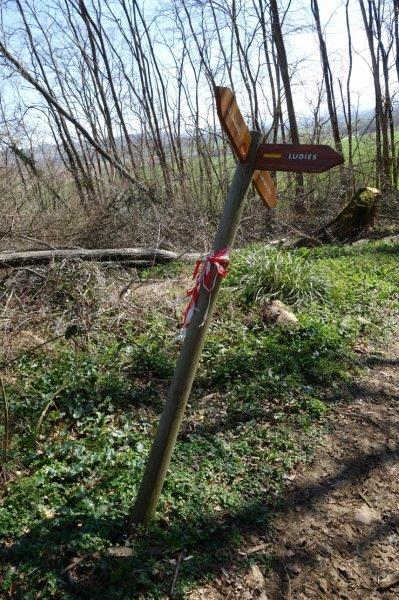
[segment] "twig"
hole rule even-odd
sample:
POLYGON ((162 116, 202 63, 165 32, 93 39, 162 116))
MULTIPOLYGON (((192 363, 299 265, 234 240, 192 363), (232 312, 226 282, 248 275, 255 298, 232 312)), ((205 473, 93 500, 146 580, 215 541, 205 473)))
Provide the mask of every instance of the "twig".
POLYGON ((67 385, 68 384, 66 384, 62 386, 53 394, 43 410, 38 420, 36 427, 36 437, 37 437, 40 431, 41 426, 49 408, 59 394, 60 393, 66 389, 67 385))
MULTIPOLYGON (((135 280, 136 282, 138 277, 137 274, 137 270, 135 270, 135 273, 128 283, 123 287, 119 293, 119 300, 121 301, 124 297, 128 291, 130 287, 134 282, 135 280)), ((143 284, 140 282, 141 283, 137 286, 139 287, 143 284)), ((133 288, 136 289, 138 288, 133 288)))
POLYGON ((8 297, 3 310, 2 314, 3 316, 6 312, 8 308, 8 306, 14 293, 14 289, 12 289, 8 297))
POLYGON ((46 279, 46 276, 43 274, 36 271, 35 270, 28 267, 17 267, 16 270, 23 270, 34 275, 43 278, 41 279, 46 279))
POLYGON ((285 226, 293 232, 299 235, 303 238, 309 239, 310 240, 314 242, 318 245, 321 245, 321 240, 313 234, 309 234, 298 228, 290 225, 285 226))
POLYGON ((54 246, 43 240, 38 239, 30 236, 28 236, 21 234, 14 234, 11 236, 15 239, 25 239, 25 240, 34 242, 38 243, 51 250, 54 250, 55 248, 54 246))
POLYGON ((291 580, 289 575, 288 570, 284 562, 284 570, 286 575, 287 585, 287 596, 286 600, 292 600, 292 595, 291 580))
POLYGON ((9 406, 7 396, 5 390, 4 382, 2 377, 0 377, 1 389, 3 403, 4 417, 4 430, 3 445, 2 443, 3 449, 3 461, 2 465, 3 477, 6 478, 5 467, 8 457, 9 444, 10 440, 9 423, 9 406))
POLYGON ((369 508, 373 508, 373 507, 370 503, 366 496, 360 491, 359 490, 358 494, 361 499, 367 504, 369 508))
POLYGON ((174 599, 175 595, 175 589, 180 569, 182 561, 184 557, 186 551, 184 548, 180 553, 178 558, 176 564, 174 575, 170 592, 170 598, 174 599))
POLYGON ((22 352, 15 357, 6 361, 0 362, 0 369, 7 367, 17 361, 22 357, 30 354, 40 348, 61 338, 70 339, 76 335, 82 333, 77 327, 71 335, 70 331, 73 326, 69 326, 64 333, 52 337, 39 344, 33 346, 22 352))

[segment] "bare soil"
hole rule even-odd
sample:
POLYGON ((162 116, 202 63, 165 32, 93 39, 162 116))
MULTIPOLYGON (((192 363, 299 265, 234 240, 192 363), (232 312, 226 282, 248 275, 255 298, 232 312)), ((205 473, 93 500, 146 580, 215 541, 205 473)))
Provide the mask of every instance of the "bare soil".
POLYGON ((368 368, 362 378, 342 389, 339 397, 331 398, 332 406, 326 427, 311 463, 296 468, 291 486, 286 495, 283 508, 266 529, 250 536, 229 569, 223 570, 213 582, 190 596, 191 600, 245 599, 260 598, 264 600, 311 600, 347 599, 378 600, 399 599, 399 343, 395 342, 387 351, 378 355, 363 347, 361 356, 368 368), (240 556, 250 560, 253 565, 239 568, 240 556))

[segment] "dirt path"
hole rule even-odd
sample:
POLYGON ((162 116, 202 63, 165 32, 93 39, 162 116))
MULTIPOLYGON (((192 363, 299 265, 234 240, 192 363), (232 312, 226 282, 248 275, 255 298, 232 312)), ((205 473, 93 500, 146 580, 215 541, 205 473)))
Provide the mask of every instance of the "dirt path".
POLYGON ((279 600, 361 599, 366 600, 399 599, 399 342, 378 359, 364 356, 369 369, 358 382, 345 389, 341 397, 334 402, 328 421, 328 431, 323 436, 312 462, 298 469, 283 510, 272 523, 272 530, 265 536, 252 536, 252 548, 244 549, 256 563, 247 574, 225 572, 216 584, 201 591, 195 598, 213 598, 279 600), (266 561, 272 557, 272 570, 262 569, 262 555, 266 561))
POLYGON ((399 343, 384 356, 368 360, 371 369, 360 381, 347 390, 347 397, 336 402, 329 419, 329 432, 325 435, 312 463, 296 474, 295 489, 286 502, 293 508, 274 522, 274 529, 280 532, 281 550, 279 573, 266 582, 266 592, 269 599, 291 598, 297 600, 341 598, 350 599, 378 599, 399 598, 399 376, 399 343))

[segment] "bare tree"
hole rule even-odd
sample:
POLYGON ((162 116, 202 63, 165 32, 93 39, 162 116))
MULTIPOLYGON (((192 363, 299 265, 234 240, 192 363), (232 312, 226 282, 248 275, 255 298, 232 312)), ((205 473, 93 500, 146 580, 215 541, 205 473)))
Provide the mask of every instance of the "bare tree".
POLYGON ((371 60, 375 97, 376 148, 376 184, 379 185, 381 172, 382 176, 382 183, 383 187, 389 186, 390 174, 390 165, 389 150, 388 131, 386 113, 384 109, 380 77, 380 50, 381 28, 381 17, 382 19, 381 9, 382 5, 380 0, 377 7, 374 0, 368 0, 368 9, 367 11, 363 0, 359 0, 363 21, 368 42, 371 60), (375 34, 377 38, 377 50, 375 44, 375 34))
MULTIPOLYGON (((287 57, 283 35, 280 20, 279 10, 277 0, 270 0, 269 4, 272 23, 273 38, 276 49, 282 79, 284 87, 287 110, 290 127, 290 136, 293 143, 296 144, 300 143, 299 133, 293 99, 290 76, 287 57)), ((305 207, 303 198, 304 190, 304 183, 302 174, 296 174, 296 181, 297 186, 296 193, 295 210, 299 213, 305 213, 305 207)))
POLYGON ((324 83, 325 83, 326 94, 328 109, 335 146, 338 151, 342 153, 342 146, 339 128, 334 89, 334 84, 329 61, 326 43, 323 34, 321 26, 318 2, 318 0, 311 0, 311 8, 315 21, 319 44, 324 83))

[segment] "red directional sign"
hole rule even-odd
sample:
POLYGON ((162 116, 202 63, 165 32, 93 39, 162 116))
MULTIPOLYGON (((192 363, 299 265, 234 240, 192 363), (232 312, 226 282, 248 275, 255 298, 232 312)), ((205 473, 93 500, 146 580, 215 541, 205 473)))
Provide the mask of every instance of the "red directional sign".
POLYGON ((259 148, 256 160, 256 168, 262 170, 319 173, 327 170, 344 162, 343 156, 327 145, 312 145, 272 144, 263 144, 259 148))

